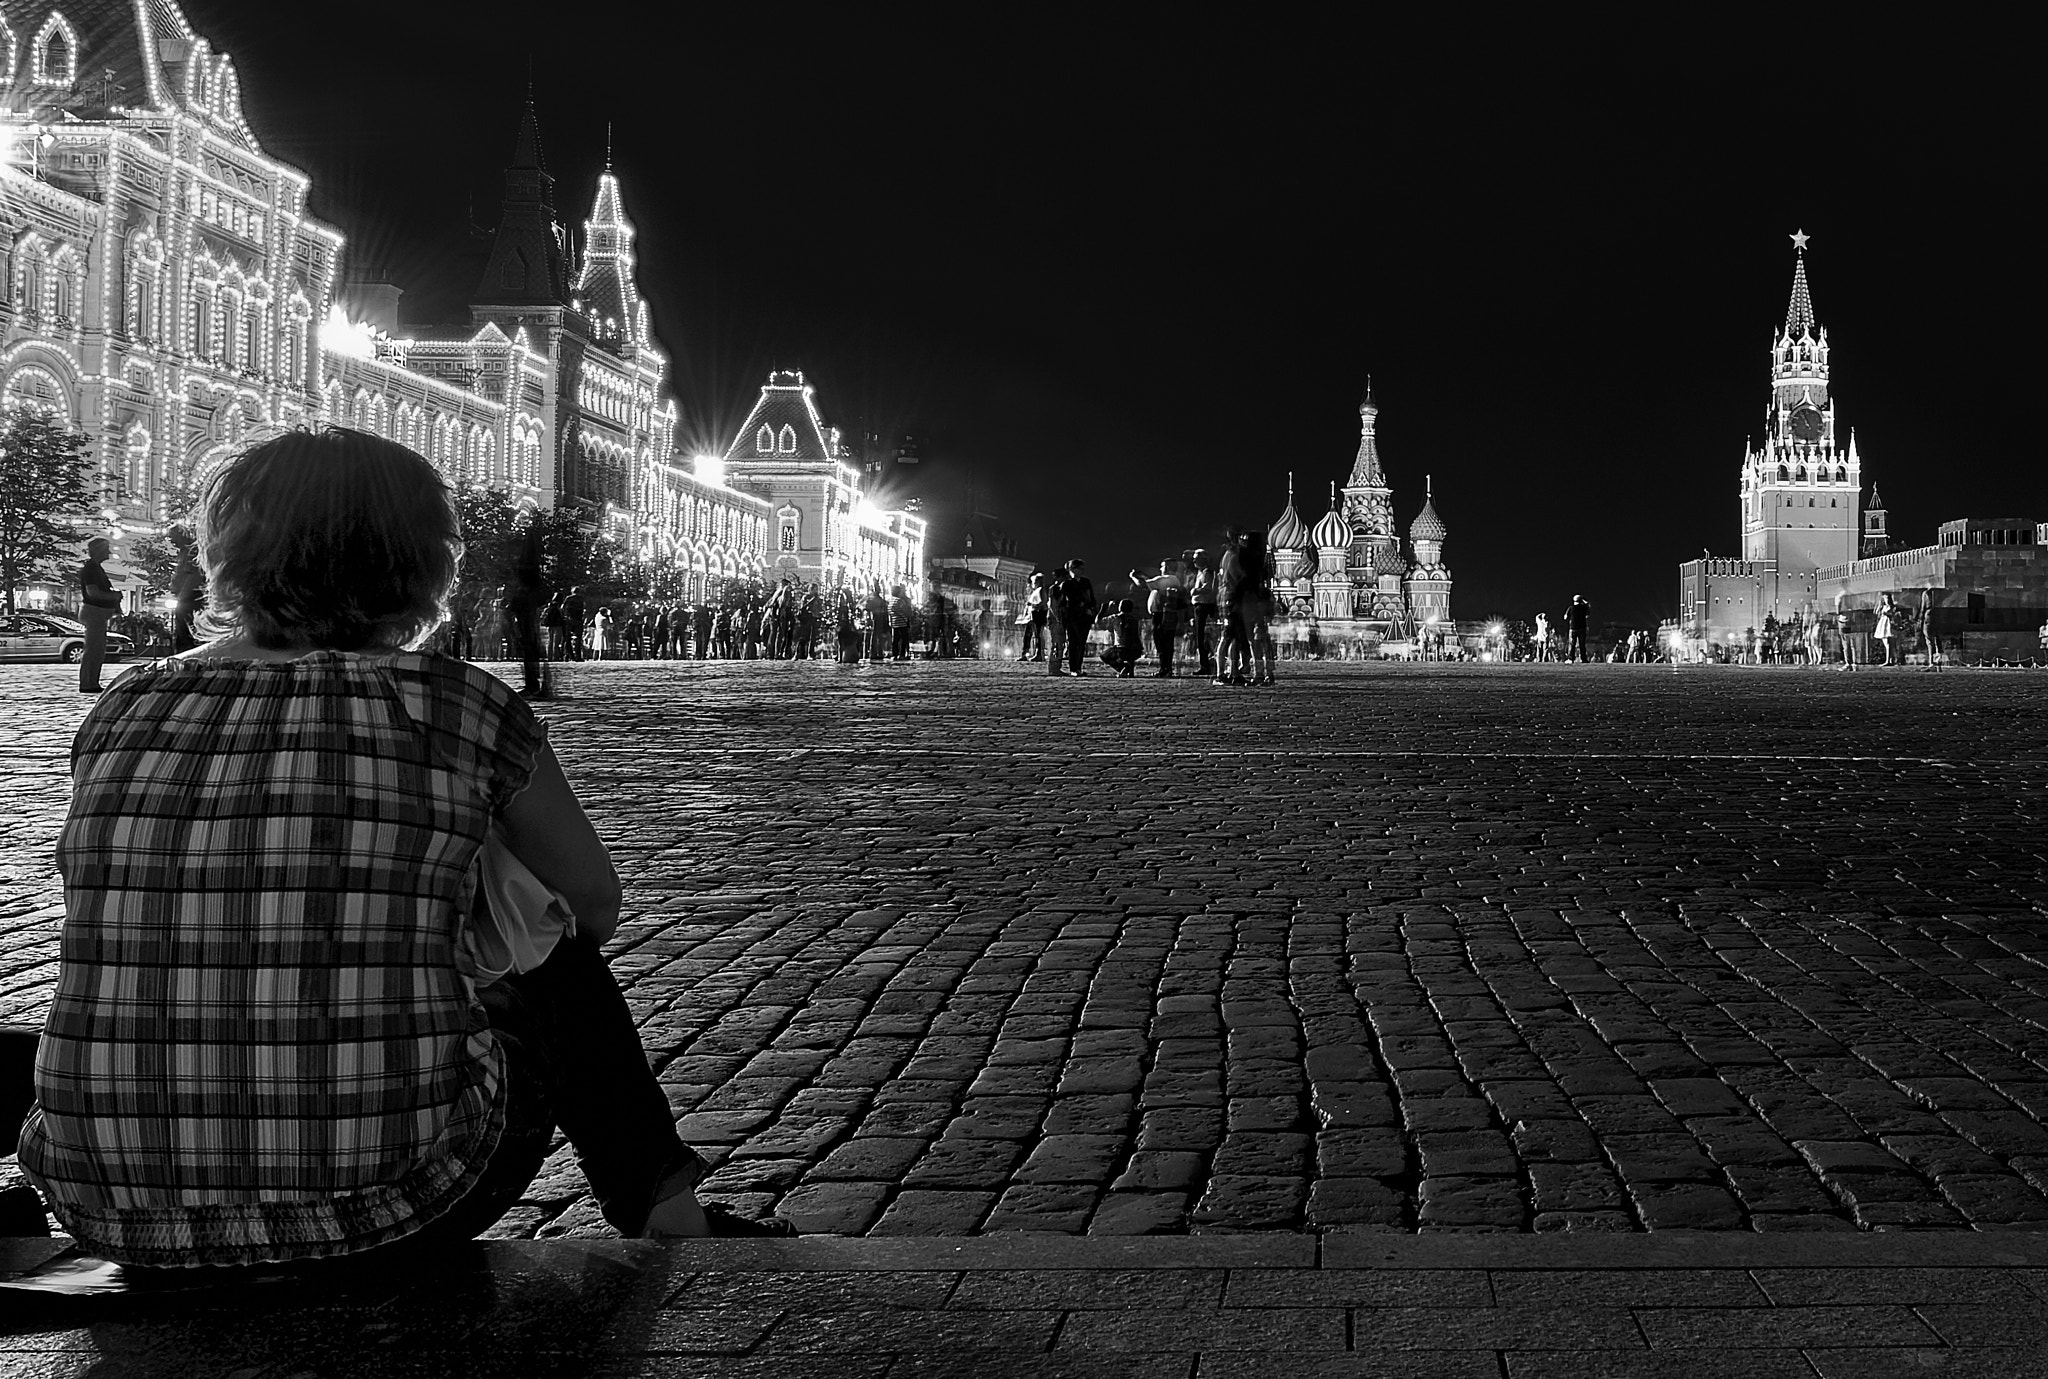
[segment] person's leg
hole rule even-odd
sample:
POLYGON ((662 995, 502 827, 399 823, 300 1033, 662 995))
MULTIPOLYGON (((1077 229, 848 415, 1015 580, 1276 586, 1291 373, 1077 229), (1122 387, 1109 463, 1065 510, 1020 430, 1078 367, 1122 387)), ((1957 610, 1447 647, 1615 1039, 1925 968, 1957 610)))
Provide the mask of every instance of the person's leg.
POLYGON ((518 611, 516 629, 520 644, 525 688, 530 693, 539 694, 543 687, 540 665, 540 648, 537 610, 529 607, 518 611))
POLYGON ((671 1108, 647 1061, 629 1010, 597 944, 588 938, 564 939, 545 963, 532 971, 505 978, 481 993, 494 1027, 510 1034, 531 1054, 542 1077, 549 1112, 578 1152, 580 1166, 607 1221, 626 1235, 639 1235, 662 1184, 687 1170, 703 1171, 701 1162, 678 1136, 671 1108))
POLYGON ((85 629, 83 653, 79 665, 79 688, 81 692, 91 692, 100 688, 100 677, 105 651, 109 609, 88 605, 81 608, 79 618, 85 629))

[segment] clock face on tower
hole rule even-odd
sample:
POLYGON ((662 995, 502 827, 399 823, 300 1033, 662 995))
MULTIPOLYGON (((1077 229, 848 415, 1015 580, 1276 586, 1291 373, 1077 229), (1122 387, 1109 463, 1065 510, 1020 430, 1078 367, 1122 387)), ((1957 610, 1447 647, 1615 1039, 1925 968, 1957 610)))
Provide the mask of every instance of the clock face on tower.
POLYGON ((1810 442, 1818 440, 1822 434, 1824 427, 1823 419, 1820 413, 1810 408, 1802 408, 1793 414, 1790 423, 1790 428, 1795 437, 1801 441, 1810 442))

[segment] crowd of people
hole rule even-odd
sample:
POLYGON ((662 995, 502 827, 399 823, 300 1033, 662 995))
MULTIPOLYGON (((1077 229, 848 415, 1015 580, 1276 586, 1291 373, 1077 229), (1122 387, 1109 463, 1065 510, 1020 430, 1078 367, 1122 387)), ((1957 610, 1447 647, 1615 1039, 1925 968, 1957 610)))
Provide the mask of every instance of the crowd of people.
MULTIPOLYGON (((585 587, 571 587, 539 602, 534 616, 540 656, 545 661, 831 659, 856 665, 978 655, 993 630, 991 603, 965 614, 949 598, 914 599, 904 584, 831 589, 787 577, 771 586, 738 585, 721 601, 636 600, 605 596, 585 587)), ((471 660, 521 659, 518 608, 523 592, 515 581, 501 595, 483 598, 472 618, 454 620, 441 634, 443 650, 471 660)))
POLYGON ((1276 645, 1272 622, 1286 607, 1276 592, 1262 532, 1228 532, 1219 559, 1211 566, 1203 549, 1194 551, 1185 571, 1164 560, 1155 576, 1129 571, 1130 596, 1106 601, 1099 599, 1080 559, 1053 570, 1033 572, 1023 617, 1024 636, 1020 659, 1046 663, 1049 675, 1080 675, 1097 630, 1104 634, 1099 659, 1119 677, 1132 678, 1149 653, 1155 678, 1174 678, 1185 662, 1218 685, 1269 685, 1275 682, 1276 645))

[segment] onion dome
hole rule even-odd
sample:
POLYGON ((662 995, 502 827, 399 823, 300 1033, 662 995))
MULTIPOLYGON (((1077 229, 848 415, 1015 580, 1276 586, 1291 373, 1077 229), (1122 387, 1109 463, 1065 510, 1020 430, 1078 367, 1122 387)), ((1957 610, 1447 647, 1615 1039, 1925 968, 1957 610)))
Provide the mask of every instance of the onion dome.
POLYGON ((1373 573, 1377 575, 1405 575, 1406 567, 1397 545, 1391 542, 1376 546, 1373 561, 1373 573))
POLYGON ((1336 485, 1331 483, 1331 510, 1316 524, 1311 534, 1312 541, 1318 549, 1332 550, 1350 547, 1352 539, 1351 528, 1342 516, 1336 492, 1336 485))
POLYGON ((1426 477, 1426 491, 1425 504, 1410 526, 1409 535, 1411 542, 1426 541, 1441 542, 1447 537, 1447 529, 1434 508, 1429 488, 1429 481, 1426 477))
POLYGON ((1288 499, 1287 506, 1278 520, 1269 530, 1267 539, 1268 549, 1275 552, 1300 550, 1308 544, 1309 536, 1308 529, 1295 508, 1293 494, 1293 476, 1291 471, 1288 477, 1288 499))

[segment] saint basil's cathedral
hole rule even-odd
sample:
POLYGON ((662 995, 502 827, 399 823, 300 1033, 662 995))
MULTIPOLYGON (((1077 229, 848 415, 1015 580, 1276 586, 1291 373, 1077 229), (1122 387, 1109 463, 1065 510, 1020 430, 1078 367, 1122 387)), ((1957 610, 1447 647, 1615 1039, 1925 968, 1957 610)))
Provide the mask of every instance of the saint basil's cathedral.
POLYGON ((822 418, 800 372, 771 375, 747 425, 723 455, 676 454, 681 409, 637 282, 635 236, 612 168, 598 175, 578 254, 560 220, 531 103, 516 129, 496 237, 465 322, 398 333, 395 288, 345 278, 342 234, 308 214, 309 177, 265 153, 244 117, 236 66, 192 29, 174 0, 0 0, 0 400, 49 407, 83 431, 98 472, 99 517, 120 561, 128 537, 157 534, 184 510, 215 467, 267 427, 346 425, 380 433, 424 454, 453 482, 491 487, 528 506, 573 508, 591 526, 672 575, 683 599, 709 599, 724 581, 787 575, 827 585, 916 582, 924 571, 924 521, 868 503, 849 446, 822 418))
POLYGON ((1359 408, 1361 435, 1353 466, 1341 490, 1332 482, 1327 513, 1311 526, 1297 512, 1290 474, 1287 506, 1266 536, 1276 573, 1276 591, 1289 600, 1297 615, 1311 608, 1325 638, 1363 653, 1455 635, 1450 600, 1452 577, 1441 556, 1448 531, 1435 508, 1426 480, 1424 504, 1407 529, 1411 558, 1405 558, 1396 526, 1393 491, 1378 451, 1376 432, 1378 408, 1369 388, 1359 408))

